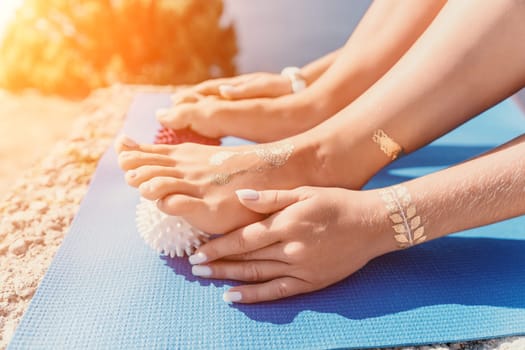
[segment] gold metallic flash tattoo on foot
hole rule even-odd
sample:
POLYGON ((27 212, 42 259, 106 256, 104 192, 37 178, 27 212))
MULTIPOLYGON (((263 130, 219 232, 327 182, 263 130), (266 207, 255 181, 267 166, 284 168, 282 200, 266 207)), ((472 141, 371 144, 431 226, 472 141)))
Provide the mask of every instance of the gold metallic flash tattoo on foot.
POLYGON ((209 165, 218 166, 222 165, 233 157, 242 156, 254 155, 264 162, 266 164, 244 169, 237 169, 229 173, 217 173, 212 175, 211 182, 217 185, 224 185, 229 183, 235 175, 247 172, 261 172, 265 170, 284 166, 292 154, 294 149, 294 145, 290 143, 280 143, 268 145, 258 146, 248 151, 239 152, 229 151, 220 151, 213 155, 209 159, 209 165))
POLYGON ((389 218, 394 225, 392 227, 395 233, 394 237, 400 248, 405 248, 424 242, 426 238, 424 227, 421 223, 421 217, 416 214, 416 208, 414 204, 412 204, 411 196, 406 187, 399 185, 398 185, 382 190, 380 194, 389 212, 389 218))
POLYGON ((284 165, 288 160, 293 152, 294 148, 294 145, 290 143, 284 143, 282 144, 276 144, 268 146, 255 148, 255 154, 261 159, 267 163, 271 168, 280 167, 284 165))
POLYGON ((375 131, 373 137, 372 135, 372 140, 380 147, 381 151, 387 155, 387 156, 393 160, 397 159, 397 158, 403 154, 403 148, 395 141, 385 133, 383 129, 379 129, 375 131))

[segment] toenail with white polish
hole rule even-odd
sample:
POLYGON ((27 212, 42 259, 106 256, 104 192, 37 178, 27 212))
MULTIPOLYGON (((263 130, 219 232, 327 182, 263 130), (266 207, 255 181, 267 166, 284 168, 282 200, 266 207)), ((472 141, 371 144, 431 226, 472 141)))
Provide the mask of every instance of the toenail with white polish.
POLYGON ((119 135, 119 142, 124 145, 128 147, 129 147, 133 148, 138 146, 138 144, 133 140, 125 135, 121 135, 120 137, 119 135))
POLYGON ((241 300, 242 298, 242 294, 239 292, 235 292, 225 292, 223 295, 223 300, 228 303, 233 302, 237 302, 241 300))
POLYGON ((258 200, 259 198, 259 192, 251 189, 239 189, 241 190, 236 190, 235 192, 238 198, 242 200, 258 200))
POLYGON ((198 253, 190 256, 189 259, 190 264, 195 265, 203 263, 207 261, 207 258, 205 254, 201 252, 198 253))
POLYGON ((210 267, 206 266, 198 265, 194 265, 196 266, 192 266, 192 274, 195 276, 204 277, 208 277, 212 275, 212 271, 210 267))

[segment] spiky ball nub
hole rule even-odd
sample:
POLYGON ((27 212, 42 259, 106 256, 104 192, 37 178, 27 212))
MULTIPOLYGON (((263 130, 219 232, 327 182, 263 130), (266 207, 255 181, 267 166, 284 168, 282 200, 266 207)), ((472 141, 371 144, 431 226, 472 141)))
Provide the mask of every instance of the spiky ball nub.
POLYGON ((210 145, 220 145, 221 143, 220 139, 216 139, 207 137, 199 134, 187 128, 185 129, 179 129, 175 130, 170 128, 163 127, 156 133, 154 144, 166 144, 173 145, 188 142, 210 145))
POLYGON ((136 221, 138 232, 148 245, 159 253, 172 257, 176 256, 181 257, 193 254, 196 248, 209 239, 209 235, 193 227, 185 221, 182 217, 166 215, 158 209, 155 202, 141 198, 140 202, 136 208, 136 221))

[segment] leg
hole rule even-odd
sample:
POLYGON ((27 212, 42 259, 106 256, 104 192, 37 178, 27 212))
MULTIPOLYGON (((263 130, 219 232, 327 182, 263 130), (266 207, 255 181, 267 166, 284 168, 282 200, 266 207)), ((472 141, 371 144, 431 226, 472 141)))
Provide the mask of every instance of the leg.
POLYGON ((372 175, 392 160, 373 142, 373 135, 379 129, 383 130, 408 151, 418 148, 513 93, 525 84, 525 46, 520 44, 525 38, 525 6, 523 1, 503 1, 476 3, 457 1, 448 3, 433 23, 418 41, 391 70, 360 98, 329 120, 306 132, 278 143, 275 147, 282 150, 284 145, 292 145, 292 151, 286 161, 275 167, 268 167, 268 162, 259 156, 255 148, 273 145, 249 146, 230 150, 235 156, 225 157, 223 162, 212 162, 224 149, 190 144, 156 149, 151 146, 126 147, 121 143, 118 150, 135 150, 121 153, 121 167, 125 170, 149 171, 149 175, 131 182, 135 186, 152 181, 163 191, 142 194, 155 198, 163 198, 163 210, 176 215, 182 208, 175 199, 189 197, 199 199, 191 214, 193 222, 198 227, 216 224, 205 215, 211 207, 221 230, 210 230, 216 232, 243 225, 253 220, 253 213, 241 210, 232 193, 235 189, 251 187, 256 189, 275 188, 281 189, 297 187, 305 184, 317 186, 336 186, 357 189, 364 185, 372 175), (230 182, 219 185, 208 179, 215 174, 234 174, 230 182), (435 60, 444 52, 450 53, 445 57, 435 60))
POLYGON ((443 0, 422 1, 414 0, 403 0, 395 2, 381 1, 374 2, 346 44, 337 55, 333 64, 329 65, 334 59, 333 55, 321 60, 321 64, 308 65, 303 70, 310 76, 319 75, 319 66, 330 67, 311 86, 301 93, 285 95, 275 99, 250 99, 238 101, 230 101, 211 96, 189 99, 189 103, 181 103, 161 115, 159 119, 166 126, 174 128, 183 128, 190 125, 196 131, 206 136, 217 137, 232 135, 260 142, 275 141, 305 131, 325 120, 355 99, 377 81, 410 47, 432 21, 443 5, 443 0))

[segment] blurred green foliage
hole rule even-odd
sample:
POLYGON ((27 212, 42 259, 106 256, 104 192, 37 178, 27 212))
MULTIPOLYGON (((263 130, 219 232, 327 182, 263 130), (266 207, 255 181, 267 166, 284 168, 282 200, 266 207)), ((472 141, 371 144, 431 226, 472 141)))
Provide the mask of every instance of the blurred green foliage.
POLYGON ((195 83, 213 76, 229 76, 235 73, 233 59, 237 51, 234 26, 221 27, 220 20, 223 10, 223 0, 25 0, 8 27, 0 51, 0 87, 13 91, 35 88, 45 93, 74 97, 84 96, 94 89, 117 82, 143 84, 180 84, 195 83))

